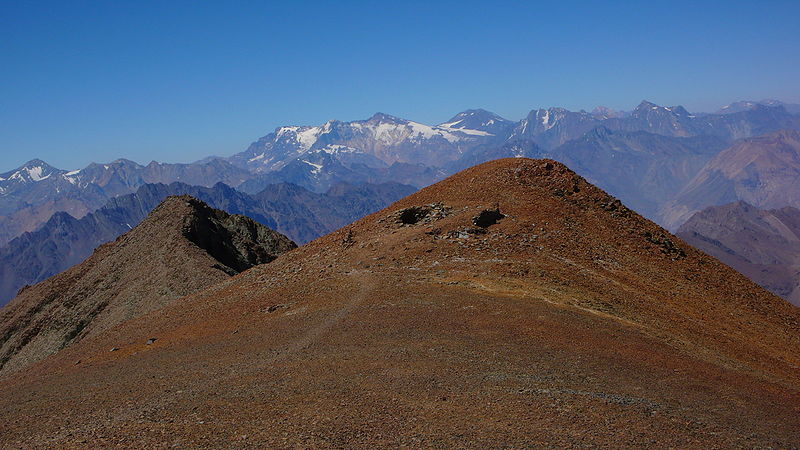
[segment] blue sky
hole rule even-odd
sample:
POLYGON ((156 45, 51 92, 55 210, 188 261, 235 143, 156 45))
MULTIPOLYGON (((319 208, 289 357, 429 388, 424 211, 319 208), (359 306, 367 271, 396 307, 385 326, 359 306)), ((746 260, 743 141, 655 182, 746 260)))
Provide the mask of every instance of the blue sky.
POLYGON ((520 119, 532 108, 554 106, 588 110, 599 104, 629 110, 644 98, 665 105, 681 104, 694 111, 712 110, 733 100, 773 98, 800 103, 800 26, 800 1, 470 2, 345 2, 163 1, 35 2, 0 0, 0 172, 37 156, 66 170, 124 157, 138 161, 189 162, 212 154, 230 155, 282 124, 319 124, 329 119, 352 120, 366 118, 379 111, 427 123, 440 123, 463 109, 483 107, 511 119, 520 119))

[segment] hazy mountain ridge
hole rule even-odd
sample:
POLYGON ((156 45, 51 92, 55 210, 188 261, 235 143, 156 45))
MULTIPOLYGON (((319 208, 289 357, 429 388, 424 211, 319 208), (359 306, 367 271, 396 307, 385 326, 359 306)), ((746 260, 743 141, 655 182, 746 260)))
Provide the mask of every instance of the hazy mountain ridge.
POLYGON ((668 228, 676 228, 684 222, 696 212, 708 206, 719 205, 742 200, 759 208, 772 209, 787 206, 800 207, 800 131, 792 130, 785 130, 738 141, 715 156, 697 174, 675 197, 664 205, 660 211, 661 221, 668 228))
MULTIPOLYGON (((691 114, 682 106, 664 107, 645 101, 628 113, 617 113, 604 108, 592 113, 556 108, 532 110, 527 117, 516 123, 484 110, 468 110, 437 126, 429 126, 379 113, 367 120, 349 122, 331 121, 316 127, 281 127, 251 145, 247 150, 228 159, 231 163, 261 173, 261 178, 279 181, 291 181, 313 190, 324 190, 330 180, 367 179, 397 182, 381 172, 394 163, 412 163, 443 170, 450 173, 496 156, 510 156, 512 147, 519 156, 555 156, 557 147, 581 138, 598 127, 624 132, 645 132, 660 136, 684 138, 710 136, 728 144, 735 140, 784 129, 800 129, 800 117, 787 112, 783 105, 755 105, 729 114, 691 114)), ((417 186, 428 185, 432 180, 422 182, 402 181, 417 186)))
POLYGON ((144 184, 182 182, 187 184, 210 187, 219 182, 235 186, 252 177, 249 173, 223 160, 211 160, 203 163, 185 164, 168 164, 152 162, 144 166, 129 160, 121 159, 107 164, 91 164, 82 170, 68 171, 54 168, 41 160, 33 160, 10 172, 0 175, 0 246, 27 231, 33 231, 48 220, 54 213, 65 212, 76 218, 80 218, 105 204, 108 200, 117 196, 131 193, 144 184))
MULTIPOLYGON (((56 212, 64 211, 78 218, 100 207, 111 197, 130 193, 143 184, 181 182, 193 185, 211 186, 219 181, 254 194, 268 184, 290 182, 321 193, 339 182, 395 182, 423 187, 459 170, 490 159, 507 156, 560 157, 555 148, 582 138, 587 133, 601 126, 612 131, 641 132, 673 137, 715 136, 727 142, 784 129, 800 129, 800 117, 789 113, 783 103, 771 101, 739 106, 723 114, 691 114, 683 106, 663 107, 644 101, 631 112, 622 113, 600 108, 591 113, 560 108, 535 109, 520 121, 512 121, 482 109, 467 110, 438 125, 428 125, 380 113, 368 119, 349 122, 332 120, 318 126, 283 126, 253 143, 245 151, 226 158, 210 158, 189 164, 162 164, 153 162, 145 166, 126 160, 118 160, 108 164, 93 164, 81 170, 69 172, 53 168, 38 159, 0 177, 0 245, 26 231, 33 231, 56 212)), ((605 180, 597 178, 596 182, 603 186, 605 180)))
POLYGON ((724 139, 714 136, 675 137, 640 131, 615 131, 599 126, 581 137, 566 143, 549 152, 549 156, 567 165, 599 187, 623 200, 628 206, 647 217, 658 222, 659 207, 673 197, 701 170, 708 161, 728 145, 724 139))
POLYGON ((686 242, 716 258, 742 273, 766 289, 800 307, 800 210, 790 206, 769 210, 759 209, 742 201, 738 201, 730 204, 709 207, 696 213, 678 229, 676 234, 686 242))

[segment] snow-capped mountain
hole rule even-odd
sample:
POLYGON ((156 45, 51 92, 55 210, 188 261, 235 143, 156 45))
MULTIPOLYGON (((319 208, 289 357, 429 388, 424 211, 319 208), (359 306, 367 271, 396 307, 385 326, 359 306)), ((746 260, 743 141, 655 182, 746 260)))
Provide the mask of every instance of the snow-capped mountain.
POLYGON ((448 174, 443 170, 425 165, 396 162, 388 166, 383 162, 372 156, 364 153, 330 152, 324 149, 307 152, 279 169, 262 173, 238 186, 237 189, 253 194, 261 191, 270 184, 283 183, 291 183, 321 194, 338 183, 382 183, 393 182, 420 188, 440 180, 448 174))
POLYGON ((53 213, 62 211, 79 218, 97 208, 110 198, 129 193, 145 183, 183 182, 191 185, 208 186, 220 182, 254 192, 270 183, 291 182, 321 193, 337 182, 396 182, 421 187, 439 180, 457 169, 505 156, 552 156, 558 147, 578 139, 601 126, 609 131, 640 132, 672 137, 714 136, 726 142, 783 130, 800 130, 800 117, 787 111, 787 105, 776 101, 748 102, 727 108, 724 114, 691 114, 682 106, 666 107, 644 101, 631 112, 620 113, 601 107, 591 113, 560 108, 536 109, 516 123, 485 110, 475 109, 467 110, 438 125, 429 125, 379 113, 366 120, 347 122, 332 120, 317 126, 282 126, 250 145, 247 150, 228 158, 210 158, 191 164, 165 164, 154 162, 144 166, 128 160, 119 160, 106 164, 94 164, 77 171, 62 171, 37 160, 0 175, 0 244, 25 231, 31 231, 46 221, 53 213))
POLYGON ((26 163, 22 166, 14 170, 0 175, 0 182, 4 185, 9 185, 13 183, 25 183, 42 181, 47 179, 60 171, 41 160, 35 159, 26 163))
POLYGON ((12 194, 18 190, 23 189, 32 184, 43 182, 62 176, 66 172, 55 168, 43 161, 38 159, 34 159, 26 163, 18 168, 0 175, 0 196, 7 196, 12 194))
POLYGON ((575 112, 563 108, 551 107, 553 108, 532 110, 525 119, 518 122, 509 138, 510 141, 523 140, 529 140, 546 149, 553 148, 570 140, 581 136, 588 131, 599 125, 600 121, 592 115, 583 111, 575 112))
POLYGON ((792 104, 773 99, 765 99, 760 101, 737 101, 722 107, 718 110, 716 114, 730 114, 754 109, 758 105, 769 106, 773 107, 782 106, 790 113, 796 114, 800 114, 800 104, 792 104))
MULTIPOLYGON (((332 120, 320 126, 283 126, 255 142, 245 151, 228 159, 235 164, 260 173, 278 170, 307 153, 321 151, 332 154, 346 154, 350 158, 363 157, 357 155, 368 155, 388 165, 398 162, 405 163, 419 163, 431 166, 440 166, 459 157, 466 150, 496 137, 488 130, 459 127, 458 120, 438 126, 431 126, 381 113, 377 113, 368 120, 348 122, 332 120)), ((493 120, 506 121, 499 117, 493 120)))
POLYGON ((470 109, 456 115, 446 122, 439 125, 440 128, 462 132, 473 135, 485 135, 478 132, 487 133, 495 137, 505 138, 510 131, 514 127, 515 122, 503 118, 489 111, 481 109, 470 109))
POLYGON ((625 118, 613 118, 603 121, 604 126, 612 130, 627 131, 645 131, 661 135, 677 137, 688 137, 703 134, 700 130, 703 126, 698 126, 695 115, 691 114, 682 106, 676 106, 668 107, 657 105, 648 101, 643 101, 625 118))

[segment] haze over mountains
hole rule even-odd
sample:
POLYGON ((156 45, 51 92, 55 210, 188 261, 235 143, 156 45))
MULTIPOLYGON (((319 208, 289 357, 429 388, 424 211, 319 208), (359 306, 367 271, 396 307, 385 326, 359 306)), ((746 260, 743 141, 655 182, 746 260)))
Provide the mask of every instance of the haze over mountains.
POLYGON ((800 158, 798 135, 800 116, 791 112, 797 106, 769 100, 757 102, 736 102, 713 114, 692 114, 680 106, 664 107, 645 101, 628 113, 599 108, 590 113, 557 108, 535 109, 517 123, 480 108, 465 111, 438 125, 431 126, 379 113, 366 120, 347 122, 333 120, 319 126, 283 126, 253 143, 247 150, 227 158, 208 158, 193 164, 140 164, 122 159, 73 171, 56 169, 37 159, 0 176, 0 271, 0 304, 25 284, 38 282, 84 259, 100 244, 135 226, 168 192, 123 207, 127 212, 91 214, 111 200, 111 209, 119 208, 114 199, 155 183, 184 185, 168 194, 189 193, 231 213, 246 213, 302 243, 325 234, 416 189, 482 162, 505 157, 550 157, 565 163, 642 214, 673 230, 701 208, 741 200, 766 209, 798 204, 792 199, 798 174, 790 169, 800 158), (281 206, 268 213, 230 201, 214 201, 200 194, 200 187, 210 188, 221 182, 241 192, 224 191, 241 200, 240 192, 256 197, 271 195, 281 206), (344 184, 365 186, 349 212, 340 201, 312 196, 312 192, 323 194, 344 184), (280 183, 289 183, 308 190, 301 194, 280 183), (277 215, 289 220, 283 223, 271 222, 277 215), (298 204, 318 206, 298 211, 298 204))
POLYGON ((674 228, 684 222, 693 213, 710 205, 719 205, 741 200, 758 207, 770 209, 786 206, 800 207, 800 133, 796 130, 786 130, 742 140, 718 154, 705 165, 674 199, 664 205, 660 214, 666 227, 674 228))
POLYGON ((800 210, 790 206, 769 210, 759 209, 743 201, 739 201, 726 205, 709 207, 695 214, 677 230, 677 235, 688 243, 725 263, 772 292, 800 307, 800 210))
MULTIPOLYGON (((498 156, 508 156, 507 148, 522 156, 551 156, 559 159, 568 156, 575 140, 587 139, 586 133, 601 127, 613 132, 640 133, 640 139, 704 137, 708 141, 688 150, 684 141, 675 159, 689 158, 687 173, 691 172, 699 161, 710 158, 723 143, 780 130, 800 128, 800 117, 786 110, 787 105, 777 102, 751 102, 746 105, 731 106, 725 114, 692 114, 681 107, 663 107, 644 101, 630 113, 568 111, 562 108, 537 109, 517 123, 483 110, 468 110, 434 127, 380 113, 367 120, 344 122, 333 120, 319 126, 284 126, 256 141, 245 151, 227 158, 210 158, 194 164, 161 164, 154 162, 145 167, 124 159, 106 164, 93 164, 84 169, 70 172, 53 168, 38 159, 0 176, 0 220, 3 224, 0 243, 6 242, 24 232, 34 230, 56 212, 65 211, 77 218, 101 206, 111 197, 130 193, 143 184, 180 182, 209 187, 220 182, 255 194, 271 184, 288 182, 322 193, 338 182, 361 183, 397 182, 422 187, 464 168, 498 156)), ((604 185, 606 178, 592 180, 626 201, 629 191, 604 185)), ((624 144, 619 151, 631 153, 641 144, 624 144)), ((587 170, 594 170, 587 162, 581 161, 587 170)))
POLYGON ((145 167, 123 158, 108 164, 92 164, 81 170, 69 171, 54 168, 41 160, 33 160, 14 170, 0 175, 0 246, 24 232, 32 231, 45 222, 56 212, 65 212, 76 218, 80 218, 103 205, 110 199, 117 196, 132 193, 143 184, 181 182, 193 185, 210 187, 219 182, 235 186, 249 178, 249 173, 223 161, 217 160, 193 164, 165 164, 152 162, 145 167))
MULTIPOLYGON (((134 437, 138 445, 296 447, 341 446, 473 446, 791 447, 800 440, 800 358, 800 311, 711 257, 686 244, 555 161, 510 158, 472 167, 337 231, 211 287, 85 338, 1 381, 0 442, 17 446, 125 445, 134 437)), ((124 238, 131 248, 147 239, 135 229, 124 238)), ((92 293, 76 291, 75 301, 92 293)))

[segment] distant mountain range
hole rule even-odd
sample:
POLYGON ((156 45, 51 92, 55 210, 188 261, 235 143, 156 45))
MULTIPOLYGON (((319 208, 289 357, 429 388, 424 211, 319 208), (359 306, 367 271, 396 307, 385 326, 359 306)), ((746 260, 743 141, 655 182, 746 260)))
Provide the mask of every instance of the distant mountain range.
POLYGON ((129 160, 121 159, 107 164, 92 164, 81 170, 71 171, 57 169, 40 160, 33 160, 14 170, 0 175, 0 246, 24 232, 33 231, 44 223, 56 212, 65 212, 78 219, 102 206, 111 198, 133 192, 144 184, 181 182, 186 184, 209 187, 220 182, 236 187, 251 176, 247 171, 219 159, 197 164, 165 164, 152 162, 145 167, 129 160))
POLYGON ((739 112, 755 108, 758 105, 773 106, 771 107, 781 106, 791 113, 796 114, 800 113, 800 104, 792 104, 772 99, 767 99, 759 101, 738 101, 725 106, 716 112, 718 114, 727 114, 739 112))
POLYGON ((667 228, 674 229, 683 223, 695 212, 708 206, 719 205, 742 200, 760 208, 772 209, 787 206, 800 207, 800 132, 795 130, 785 130, 738 141, 712 158, 686 185, 672 200, 664 204, 659 214, 662 222, 667 228))
POLYGON ((446 167, 476 148, 501 147, 505 143, 528 141, 545 150, 551 150, 600 126, 613 131, 641 131, 672 137, 714 136, 729 142, 733 140, 779 130, 800 128, 800 117, 790 113, 782 105, 770 106, 754 103, 752 107, 725 114, 693 115, 680 106, 664 107, 645 101, 628 114, 573 112, 563 108, 535 109, 519 122, 513 122, 484 110, 468 110, 439 125, 430 126, 380 113, 367 120, 350 122, 330 121, 320 126, 308 127, 288 126, 279 128, 255 142, 245 151, 227 159, 231 164, 259 173, 268 173, 281 178, 281 170, 294 161, 304 162, 306 171, 321 176, 328 170, 316 160, 323 153, 332 156, 339 163, 347 167, 361 165, 371 168, 383 168, 398 163, 421 164, 432 167, 446 167))
POLYGON ((599 107, 590 113, 559 108, 535 109, 518 122, 481 109, 466 110, 435 126, 378 113, 366 120, 347 122, 333 120, 318 126, 283 126, 257 140, 244 151, 226 158, 211 157, 192 164, 140 164, 122 159, 73 171, 59 170, 38 159, 0 175, 0 260, 7 264, 0 268, 0 302, 9 299, 21 285, 42 280, 86 258, 97 245, 112 239, 134 226, 166 195, 190 194, 229 212, 244 213, 302 243, 335 229, 416 189, 427 186, 461 170, 489 160, 508 157, 551 158, 563 162, 646 217, 674 230, 694 213, 708 206, 742 200, 764 209, 800 204, 794 197, 800 168, 800 147, 797 143, 800 118, 794 106, 776 101, 736 102, 713 114, 693 114, 680 106, 664 107, 645 101, 627 113, 599 107), (178 183, 174 189, 145 187, 178 183))
MULTIPOLYGON (((794 106, 775 101, 741 102, 730 105, 720 114, 691 114, 683 106, 665 107, 644 101, 631 112, 622 113, 600 108, 591 113, 554 108, 532 110, 523 120, 515 122, 481 109, 467 110, 438 125, 431 126, 381 113, 366 120, 347 122, 333 120, 318 126, 283 126, 253 143, 245 151, 227 158, 209 158, 193 164, 165 164, 153 162, 145 166, 124 159, 105 164, 93 164, 81 170, 67 171, 54 168, 39 160, 34 160, 16 169, 0 175, 0 245, 24 232, 35 230, 57 212, 66 212, 78 218, 102 206, 108 199, 133 192, 142 184, 182 182, 186 184, 209 187, 219 182, 255 194, 271 183, 289 182, 322 193, 339 182, 358 183, 396 182, 419 187, 428 185, 466 167, 500 156, 547 156, 562 159, 591 131, 602 127, 611 132, 644 133, 675 138, 708 137, 723 143, 785 129, 800 129, 800 117, 787 111, 794 106)), ((691 167, 720 146, 716 143, 689 156, 691 167)), ((614 189, 604 178, 592 178, 603 188, 614 189)), ((642 136, 643 141, 661 139, 642 136)), ((683 148, 677 158, 687 155, 683 148)), ((623 200, 627 199, 623 192, 617 192, 623 200)))

